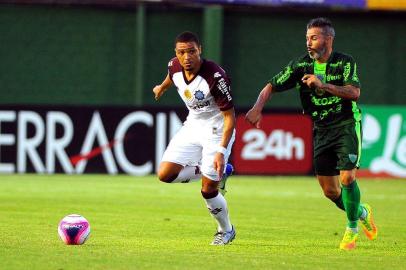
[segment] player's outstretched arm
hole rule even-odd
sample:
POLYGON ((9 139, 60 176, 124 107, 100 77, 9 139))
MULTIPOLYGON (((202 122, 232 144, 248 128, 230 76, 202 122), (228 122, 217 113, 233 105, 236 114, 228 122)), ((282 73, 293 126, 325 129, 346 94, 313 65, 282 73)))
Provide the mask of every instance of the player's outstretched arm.
POLYGON ((253 107, 248 111, 245 117, 246 121, 258 128, 260 127, 260 123, 262 116, 262 110, 268 100, 270 100, 273 94, 273 88, 272 86, 269 82, 262 90, 259 95, 257 100, 253 107))
POLYGON ((155 100, 158 100, 163 94, 172 84, 172 82, 168 74, 165 78, 163 82, 159 85, 157 85, 153 88, 153 92, 155 96, 155 100))
POLYGON ((233 134, 235 127, 235 121, 236 123, 234 107, 230 109, 225 111, 221 111, 224 117, 224 122, 222 138, 221 142, 219 146, 219 149, 214 158, 214 167, 216 170, 218 174, 219 179, 222 179, 225 163, 224 158, 224 154, 233 134))

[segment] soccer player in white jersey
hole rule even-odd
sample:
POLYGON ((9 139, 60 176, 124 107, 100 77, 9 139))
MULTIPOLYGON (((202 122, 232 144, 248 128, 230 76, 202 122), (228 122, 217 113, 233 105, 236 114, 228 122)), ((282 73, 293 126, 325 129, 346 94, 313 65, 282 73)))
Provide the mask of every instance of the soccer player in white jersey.
POLYGON ((183 32, 175 38, 175 49, 176 57, 170 60, 168 66, 168 74, 162 83, 152 88, 157 101, 162 95, 173 83, 176 87, 179 94, 189 111, 188 117, 179 131, 171 140, 163 156, 158 172, 159 181, 170 183, 182 183, 202 179, 201 193, 206 202, 207 208, 216 221, 218 226, 212 245, 227 245, 235 238, 235 230, 229 219, 229 214, 226 201, 219 189, 219 182, 225 182, 226 177, 232 173, 227 169, 227 163, 235 137, 235 118, 234 107, 230 89, 230 81, 223 69, 214 62, 201 58, 201 46, 198 38, 193 32, 183 32))

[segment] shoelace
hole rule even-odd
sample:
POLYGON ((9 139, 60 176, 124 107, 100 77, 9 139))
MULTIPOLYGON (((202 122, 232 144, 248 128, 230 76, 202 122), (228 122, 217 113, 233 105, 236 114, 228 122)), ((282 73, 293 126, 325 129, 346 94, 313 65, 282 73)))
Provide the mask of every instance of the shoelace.
POLYGON ((224 243, 223 237, 223 233, 222 232, 218 232, 215 234, 215 238, 213 242, 213 243, 218 244, 224 243))
POLYGON ((350 230, 347 230, 345 233, 344 238, 346 241, 351 240, 354 233, 350 230))
POLYGON ((366 208, 367 214, 367 216, 363 220, 361 219, 362 224, 369 230, 372 230, 373 229, 369 221, 371 220, 369 220, 370 218, 370 214, 368 210, 366 208))
POLYGON ((361 221, 363 224, 368 230, 372 230, 372 226, 371 225, 367 220, 367 217, 365 220, 361 220, 361 221))

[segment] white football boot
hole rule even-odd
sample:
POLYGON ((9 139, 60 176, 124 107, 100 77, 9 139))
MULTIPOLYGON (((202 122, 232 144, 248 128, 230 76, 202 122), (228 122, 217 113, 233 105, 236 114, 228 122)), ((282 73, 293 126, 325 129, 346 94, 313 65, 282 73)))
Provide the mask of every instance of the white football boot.
POLYGON ((228 232, 218 232, 214 235, 214 239, 211 244, 212 245, 226 245, 232 242, 234 239, 236 235, 236 233, 234 227, 235 226, 232 226, 232 230, 228 232))

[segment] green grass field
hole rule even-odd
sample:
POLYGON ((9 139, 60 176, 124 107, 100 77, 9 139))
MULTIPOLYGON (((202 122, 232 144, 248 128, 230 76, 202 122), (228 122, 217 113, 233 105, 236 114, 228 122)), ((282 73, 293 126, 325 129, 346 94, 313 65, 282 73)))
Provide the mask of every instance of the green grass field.
POLYGON ((346 225, 345 214, 324 198, 316 180, 303 177, 257 177, 235 176, 229 179, 227 197, 232 221, 237 231, 237 237, 231 245, 220 247, 209 246, 216 228, 215 222, 210 216, 200 195, 200 183, 180 184, 161 184, 153 177, 141 177, 94 175, 79 176, 57 175, 1 175, 0 183, 0 269, 227 269, 404 269, 406 264, 406 180, 366 181, 360 179, 359 184, 363 196, 362 200, 370 203, 374 210, 379 232, 377 241, 368 241, 361 231, 356 250, 349 252, 339 251, 338 246, 346 225), (70 213, 83 214, 91 223, 91 236, 83 246, 67 246, 58 238, 57 225, 61 218, 70 213))

